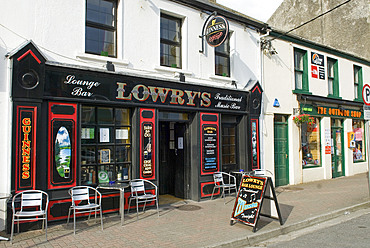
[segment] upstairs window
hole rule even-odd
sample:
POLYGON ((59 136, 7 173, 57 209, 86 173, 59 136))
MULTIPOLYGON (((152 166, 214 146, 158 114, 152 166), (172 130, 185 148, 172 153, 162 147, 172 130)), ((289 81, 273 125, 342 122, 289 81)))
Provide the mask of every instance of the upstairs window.
POLYGON ((181 19, 175 18, 161 13, 160 26, 160 66, 166 66, 174 68, 181 68, 181 23, 182 23, 181 19))
POLYGON ((230 38, 229 40, 230 35, 229 33, 229 35, 225 41, 220 46, 216 47, 215 48, 215 75, 230 77, 230 38))
POLYGON ((362 92, 363 84, 362 71, 362 67, 356 66, 354 64, 354 100, 358 101, 362 101, 362 92))
POLYGON ((307 92, 309 91, 308 82, 308 68, 307 55, 307 51, 295 48, 294 51, 294 63, 295 83, 295 91, 300 92, 307 92))
POLYGON ((339 89, 338 70, 338 64, 337 60, 329 58, 327 60, 328 70, 327 74, 328 80, 328 96, 330 97, 334 97, 338 98, 339 96, 339 89))
POLYGON ((104 56, 115 57, 117 56, 116 51, 116 33, 117 29, 116 25, 117 21, 116 1, 106 0, 86 0, 86 16, 85 39, 85 52, 104 56))

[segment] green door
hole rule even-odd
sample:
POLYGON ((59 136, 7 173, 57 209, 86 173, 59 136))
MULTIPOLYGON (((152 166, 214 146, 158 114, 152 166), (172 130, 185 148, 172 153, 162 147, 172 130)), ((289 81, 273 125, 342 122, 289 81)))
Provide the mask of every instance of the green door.
POLYGON ((344 139, 343 130, 341 127, 332 127, 332 138, 331 136, 332 142, 332 149, 331 153, 332 163, 332 176, 333 178, 337 177, 344 176, 344 162, 343 158, 344 154, 344 148, 343 144, 344 139))
POLYGON ((289 184, 289 174, 288 151, 288 130, 286 122, 274 122, 274 157, 275 179, 275 187, 289 184))

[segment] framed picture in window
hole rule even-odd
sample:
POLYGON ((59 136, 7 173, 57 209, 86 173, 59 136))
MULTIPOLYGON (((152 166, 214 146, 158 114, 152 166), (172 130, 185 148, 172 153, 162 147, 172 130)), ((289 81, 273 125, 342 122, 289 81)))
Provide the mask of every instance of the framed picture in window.
POLYGON ((100 152, 100 163, 109 163, 110 161, 110 155, 111 157, 110 149, 101 149, 100 152))

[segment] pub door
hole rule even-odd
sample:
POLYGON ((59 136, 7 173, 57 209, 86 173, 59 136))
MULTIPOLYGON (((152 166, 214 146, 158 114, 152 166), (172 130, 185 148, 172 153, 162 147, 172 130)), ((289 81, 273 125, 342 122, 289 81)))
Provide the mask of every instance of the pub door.
POLYGON ((185 173, 185 156, 186 152, 185 137, 186 124, 177 122, 160 122, 159 144, 160 148, 159 161, 159 195, 167 194, 172 195, 178 198, 185 198, 185 187, 184 183, 185 173))

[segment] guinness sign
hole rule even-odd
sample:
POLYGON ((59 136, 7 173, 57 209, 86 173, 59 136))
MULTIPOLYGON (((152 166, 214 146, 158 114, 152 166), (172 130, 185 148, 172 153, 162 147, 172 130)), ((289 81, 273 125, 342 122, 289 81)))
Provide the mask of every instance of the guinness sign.
POLYGON ((220 16, 215 16, 212 18, 210 18, 206 24, 205 34, 206 40, 209 45, 213 47, 217 47, 223 44, 227 37, 229 32, 229 27, 228 22, 224 17, 220 16))

